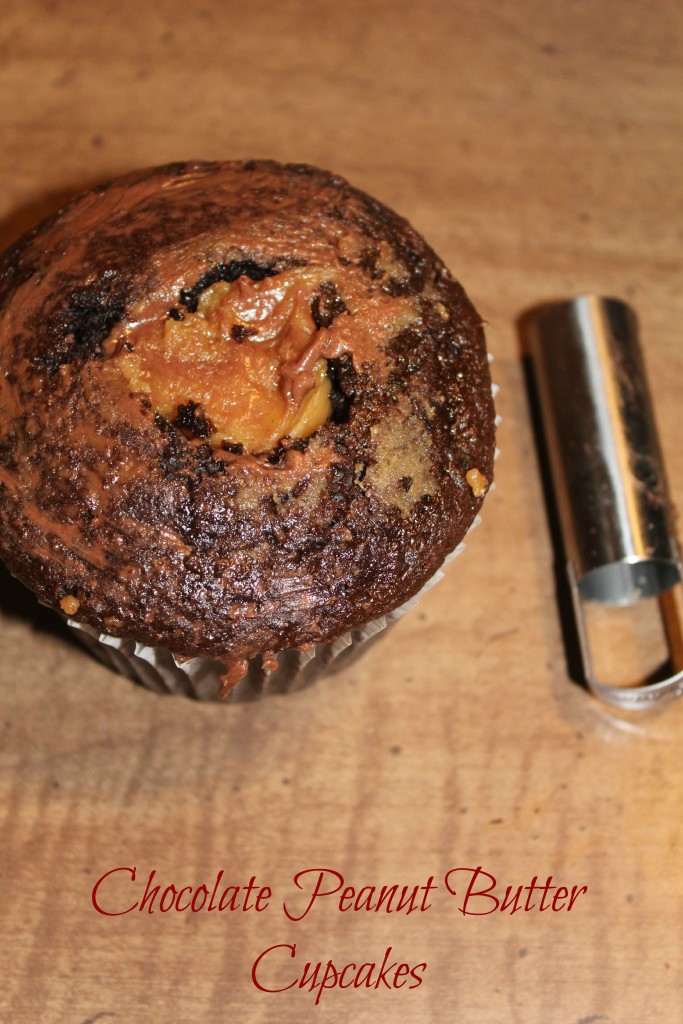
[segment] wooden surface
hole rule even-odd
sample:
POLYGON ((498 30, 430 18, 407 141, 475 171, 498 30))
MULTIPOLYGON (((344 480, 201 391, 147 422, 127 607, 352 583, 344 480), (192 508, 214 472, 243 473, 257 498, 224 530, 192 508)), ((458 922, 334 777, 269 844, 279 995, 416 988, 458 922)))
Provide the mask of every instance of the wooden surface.
POLYGON ((479 529, 440 585, 354 668, 301 694, 241 707, 209 707, 150 694, 96 665, 11 581, 3 589, 0 781, 0 1005, 2 1019, 18 1024, 282 1022, 429 1022, 467 1024, 635 1024, 678 1021, 683 1000, 683 829, 681 820, 683 704, 646 718, 609 714, 568 682, 554 593, 552 558, 527 406, 516 322, 522 311, 544 300, 593 291, 623 296, 637 307, 674 499, 683 506, 683 447, 680 443, 682 134, 681 9, 675 2, 422 2, 264 3, 13 0, 2 7, 0 194, 3 245, 85 185, 131 168, 175 159, 268 156, 331 167, 407 216, 451 266, 487 320, 502 417, 497 483, 479 529), (139 899, 152 868, 163 886, 211 884, 222 868, 226 885, 256 881, 273 889, 265 911, 100 915, 90 894, 101 874, 125 866, 137 868, 137 885, 119 873, 105 892, 110 907, 139 899), (389 945, 398 961, 428 964, 419 988, 330 990, 265 993, 251 983, 252 963, 269 946, 297 943, 262 962, 271 988, 298 978, 306 962, 381 962, 389 945), (447 870, 480 866, 496 878, 499 890, 553 875, 553 884, 589 887, 570 910, 463 915, 443 884, 447 870), (297 924, 295 873, 312 868, 336 869, 350 886, 437 883, 429 911, 410 914, 340 911, 329 896, 297 924))

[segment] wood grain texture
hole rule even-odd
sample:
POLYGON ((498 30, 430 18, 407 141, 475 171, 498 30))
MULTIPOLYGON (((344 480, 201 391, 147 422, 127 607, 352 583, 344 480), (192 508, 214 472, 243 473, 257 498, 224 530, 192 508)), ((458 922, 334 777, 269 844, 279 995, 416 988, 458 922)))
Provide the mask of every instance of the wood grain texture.
POLYGON ((459 276, 487 322, 503 418, 496 490, 487 501, 483 523, 440 585, 356 666, 304 693, 241 707, 208 707, 149 694, 93 663, 10 579, 2 590, 0 798, 0 1004, 3 1019, 20 1024, 282 1022, 309 1020, 479 1024, 632 1024, 678 1020, 683 992, 682 705, 645 717, 609 714, 568 682, 554 592, 551 550, 524 387, 517 322, 522 311, 544 300, 592 291, 623 296, 637 308, 674 500, 683 505, 679 388, 683 382, 681 271, 682 150, 681 7, 673 2, 485 2, 205 3, 11 0, 1 17, 0 243, 6 244, 80 188, 134 167, 180 159, 267 156, 331 167, 407 216, 459 276), (221 868, 235 885, 255 877, 274 891, 264 913, 98 916, 91 903, 92 885, 106 870, 126 864, 180 886, 212 880, 221 868), (306 961, 380 961, 388 945, 405 962, 429 964, 419 989, 325 992, 318 1008, 309 992, 260 993, 251 982, 251 963, 268 945, 297 942, 297 960, 277 963, 285 985, 306 961), (287 921, 280 904, 295 893, 293 874, 308 867, 335 867, 351 885, 438 882, 430 911, 406 915, 339 912, 325 900, 299 924, 287 921), (590 887, 571 911, 463 916, 442 885, 447 869, 481 865, 503 886, 526 884, 535 876, 590 887))

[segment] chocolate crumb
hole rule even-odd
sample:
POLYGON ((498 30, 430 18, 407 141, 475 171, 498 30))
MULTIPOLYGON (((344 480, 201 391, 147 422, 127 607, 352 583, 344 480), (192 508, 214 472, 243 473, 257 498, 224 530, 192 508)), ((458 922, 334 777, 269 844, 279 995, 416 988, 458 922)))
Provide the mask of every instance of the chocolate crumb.
POLYGON ((258 335, 258 329, 238 323, 234 323, 231 328, 231 336, 238 344, 249 338, 258 335))
POLYGON ((327 280, 320 285, 320 295, 315 296, 311 305, 311 312, 314 323, 318 329, 330 327, 337 316, 349 311, 344 302, 337 293, 334 283, 327 280))
POLYGON ((231 442, 227 440, 223 440, 221 446, 224 450, 230 453, 237 455, 244 455, 244 447, 242 443, 236 442, 231 442))
POLYGON ((213 425, 209 419, 204 415, 201 405, 190 400, 184 405, 179 405, 177 409, 177 415, 174 421, 174 425, 187 432, 197 438, 205 438, 210 436, 213 432, 213 425))

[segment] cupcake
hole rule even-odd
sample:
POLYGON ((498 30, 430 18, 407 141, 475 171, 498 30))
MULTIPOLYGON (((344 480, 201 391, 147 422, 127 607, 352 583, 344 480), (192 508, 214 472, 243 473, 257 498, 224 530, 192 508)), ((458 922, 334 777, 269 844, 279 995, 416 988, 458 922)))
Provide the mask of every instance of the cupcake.
POLYGON ((154 688, 179 690, 207 698, 291 689, 380 631, 428 582, 471 527, 492 479, 495 413, 481 321, 458 283, 408 222, 336 176, 308 166, 252 161, 176 164, 129 174, 82 195, 18 241, 0 260, 0 546, 8 569, 46 604, 67 617, 102 658, 154 688))

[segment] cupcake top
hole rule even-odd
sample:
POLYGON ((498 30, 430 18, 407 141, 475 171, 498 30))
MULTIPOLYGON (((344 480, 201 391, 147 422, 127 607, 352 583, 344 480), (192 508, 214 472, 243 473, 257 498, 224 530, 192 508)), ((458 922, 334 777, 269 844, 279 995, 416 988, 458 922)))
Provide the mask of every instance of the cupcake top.
POLYGON ((470 527, 492 477, 495 422, 481 320, 442 263, 406 221, 337 177, 307 166, 251 162, 177 164, 127 175, 81 196, 19 241, 0 260, 0 539, 3 560, 42 602, 103 632, 169 648, 180 657, 211 655, 227 658, 234 669, 251 656, 328 641, 400 605, 419 590, 470 527))

